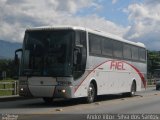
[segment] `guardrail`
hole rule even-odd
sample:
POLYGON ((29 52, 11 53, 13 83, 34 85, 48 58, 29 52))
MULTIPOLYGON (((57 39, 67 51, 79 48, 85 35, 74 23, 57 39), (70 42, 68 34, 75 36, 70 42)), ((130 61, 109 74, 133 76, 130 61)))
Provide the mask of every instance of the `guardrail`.
POLYGON ((13 81, 15 82, 0 82, 1 87, 0 90, 1 91, 12 91, 12 95, 17 95, 18 93, 18 81, 13 81))

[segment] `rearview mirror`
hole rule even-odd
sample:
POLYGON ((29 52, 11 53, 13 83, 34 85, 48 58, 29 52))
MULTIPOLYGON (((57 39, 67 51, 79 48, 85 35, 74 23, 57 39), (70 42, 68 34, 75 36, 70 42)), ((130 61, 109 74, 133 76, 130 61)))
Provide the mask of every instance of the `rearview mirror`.
POLYGON ((81 64, 82 56, 82 55, 78 49, 75 49, 74 52, 74 64, 81 64))
POLYGON ((16 65, 20 64, 19 63, 19 61, 18 54, 15 54, 15 56, 14 60, 16 65))
POLYGON ((20 52, 22 52, 22 49, 17 49, 15 52, 15 56, 14 60, 16 65, 19 65, 19 58, 17 53, 20 52))

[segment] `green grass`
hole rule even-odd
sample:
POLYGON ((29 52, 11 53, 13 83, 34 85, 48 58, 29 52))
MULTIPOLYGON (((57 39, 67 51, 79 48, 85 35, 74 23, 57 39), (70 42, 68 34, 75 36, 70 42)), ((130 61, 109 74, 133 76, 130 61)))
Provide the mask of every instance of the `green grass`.
POLYGON ((16 80, 11 79, 8 79, 4 80, 0 80, 0 82, 14 82, 16 80))
POLYGON ((12 91, 0 91, 0 96, 8 96, 12 95, 12 91))
MULTIPOLYGON (((1 96, 5 96, 12 95, 12 91, 10 90, 4 90, 6 91, 0 90, 0 97, 1 96)), ((0 88, 1 89, 5 89, 3 88, 8 89, 13 87, 12 84, 5 84, 7 85, 0 84, 0 88)), ((7 80, 0 80, 0 83, 3 82, 14 82, 16 80, 9 79, 7 80)))

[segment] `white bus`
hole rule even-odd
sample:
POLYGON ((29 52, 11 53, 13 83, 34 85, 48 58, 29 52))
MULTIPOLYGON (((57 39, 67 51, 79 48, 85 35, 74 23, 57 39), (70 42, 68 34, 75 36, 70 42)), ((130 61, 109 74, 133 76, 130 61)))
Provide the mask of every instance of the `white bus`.
POLYGON ((66 26, 60 27, 43 27, 28 29, 25 31, 25 35, 22 49, 18 49, 15 53, 15 59, 17 60, 18 56, 17 52, 21 51, 22 53, 19 76, 19 96, 25 96, 42 97, 45 102, 52 102, 53 98, 71 98, 86 97, 89 103, 94 102, 97 95, 112 94, 116 94, 121 93, 125 94, 129 96, 134 96, 136 91, 140 91, 142 87, 146 87, 146 82, 145 80, 147 72, 146 50, 145 45, 141 43, 137 43, 125 40, 119 37, 106 33, 102 32, 81 27, 66 26))

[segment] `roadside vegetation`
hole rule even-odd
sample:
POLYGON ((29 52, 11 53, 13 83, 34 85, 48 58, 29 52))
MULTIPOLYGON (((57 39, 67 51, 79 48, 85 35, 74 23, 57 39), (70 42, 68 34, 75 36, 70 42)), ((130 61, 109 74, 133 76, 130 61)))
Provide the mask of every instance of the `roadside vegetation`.
POLYGON ((16 81, 12 79, 8 79, 6 80, 1 80, 0 82, 0 96, 2 96, 13 95, 13 91, 12 90, 8 90, 7 89, 11 89, 14 88, 14 84, 10 84, 15 82, 16 81), (1 90, 2 89, 6 89, 6 90, 1 90), (6 84, 1 84, 4 83, 6 84))
POLYGON ((148 51, 148 73, 153 74, 154 70, 156 69, 160 69, 160 51, 148 51))
POLYGON ((8 59, 0 59, 0 96, 5 96, 14 94, 13 93, 13 91, 11 90, 1 90, 4 89, 10 89, 14 87, 12 84, 8 84, 13 82, 17 79, 15 79, 16 77, 14 76, 17 76, 16 73, 17 75, 16 71, 16 67, 14 63, 14 60, 8 59), (5 72, 5 76, 4 77, 3 72, 5 72), (2 84, 2 83, 6 83, 7 84, 2 84))
POLYGON ((17 66, 16 68, 14 60, 8 59, 0 59, 0 80, 4 79, 3 78, 2 72, 6 71, 4 72, 6 72, 5 80, 7 78, 11 78, 12 79, 16 76, 17 72, 16 73, 17 69, 17 66))

